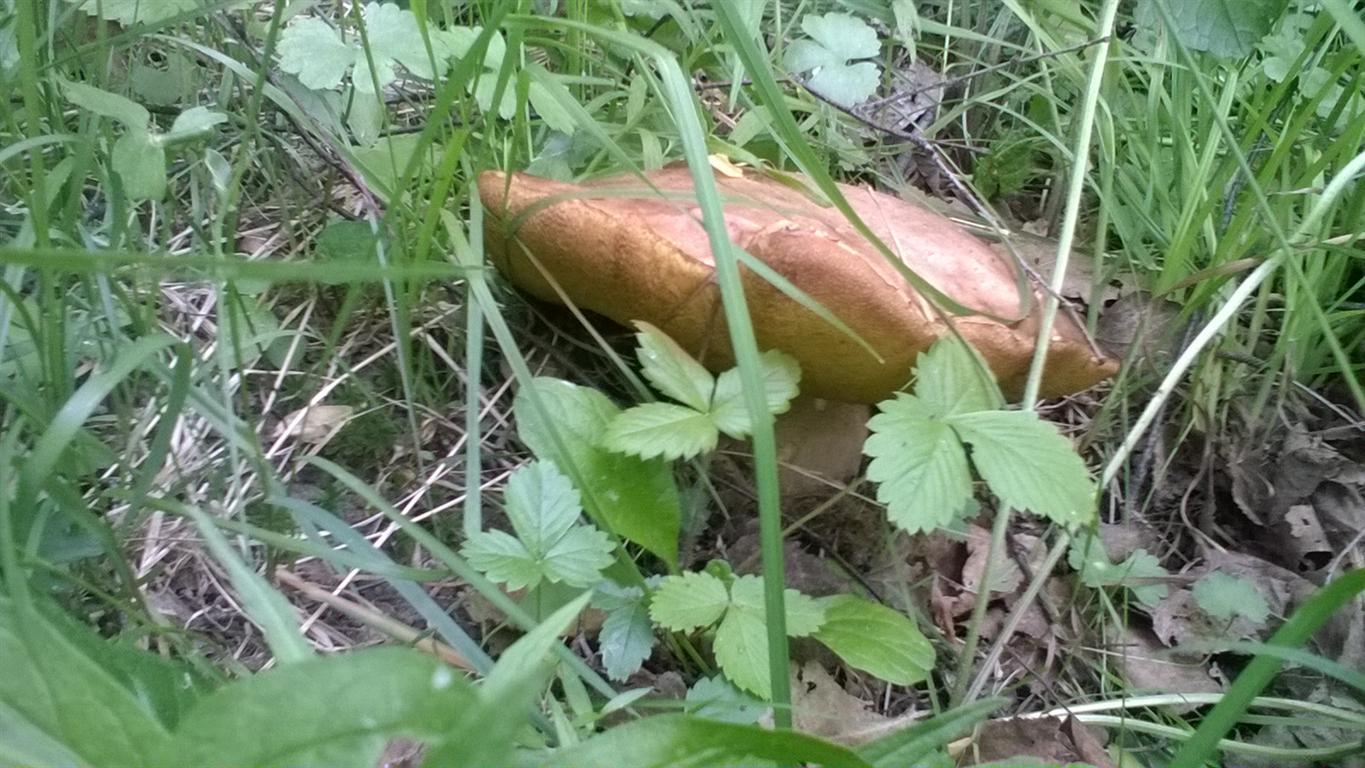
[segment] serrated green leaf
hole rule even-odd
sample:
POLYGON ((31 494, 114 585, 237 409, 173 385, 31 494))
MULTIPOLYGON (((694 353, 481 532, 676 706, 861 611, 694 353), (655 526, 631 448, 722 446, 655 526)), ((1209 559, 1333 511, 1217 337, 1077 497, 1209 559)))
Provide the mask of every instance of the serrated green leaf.
MULTIPOLYGON (((746 437, 753 431, 750 417, 743 395, 742 384, 738 368, 732 368, 720 374, 717 379, 710 407, 710 413, 718 429, 737 440, 746 437)), ((776 350, 770 350, 760 354, 760 365, 763 376, 765 401, 770 412, 775 415, 789 411, 791 401, 798 394, 801 375, 799 363, 791 356, 776 350)))
POLYGON ((637 357, 642 367, 642 374, 659 392, 699 412, 709 412, 715 384, 714 377, 672 339, 649 323, 635 322, 639 332, 636 336, 638 342, 637 357))
POLYGON ((1016 508, 1029 510, 1067 527, 1086 525, 1096 518, 1095 487, 1088 470, 1070 442, 1051 425, 1039 419, 1036 413, 1019 411, 986 411, 952 416, 947 419, 962 440, 971 446, 973 465, 995 495, 1003 502, 1016 508))
POLYGON ((280 57, 279 67, 284 71, 295 75, 304 86, 317 90, 331 89, 339 85, 355 61, 355 49, 346 43, 333 28, 318 18, 305 16, 294 20, 281 34, 278 46, 280 57))
POLYGON ((602 444, 609 423, 622 411, 601 392, 558 379, 538 378, 516 395, 513 406, 519 437, 539 459, 554 461, 561 470, 574 466, 576 481, 585 484, 579 489, 590 516, 603 528, 638 544, 676 568, 682 504, 669 466, 661 460, 646 461, 637 457, 609 451, 602 444), (530 399, 532 390, 550 417, 561 440, 556 443, 530 399))
POLYGON ((650 601, 650 615, 654 622, 665 628, 676 631, 688 631, 711 624, 721 618, 730 604, 730 597, 725 585, 717 578, 706 572, 687 572, 667 577, 655 591, 650 601))
POLYGON ((751 610, 728 610, 716 631, 713 648, 716 661, 728 679, 741 689, 752 693, 766 701, 771 698, 771 689, 766 630, 762 615, 751 610))
POLYGON ((514 472, 509 479, 505 496, 506 513, 516 533, 515 537, 499 531, 482 532, 471 537, 462 549, 467 559, 495 581, 506 583, 511 588, 534 587, 543 579, 572 586, 585 587, 597 583, 602 569, 612 562, 612 545, 607 536, 592 526, 576 524, 582 511, 577 492, 569 481, 549 461, 537 461, 514 472))
POLYGON ((914 394, 937 416, 943 416, 999 409, 1006 403, 993 375, 977 351, 956 337, 949 335, 938 341, 918 357, 915 374, 914 394))
POLYGON ((877 89, 881 69, 875 64, 866 61, 849 64, 850 60, 873 58, 880 54, 880 46, 875 31, 859 18, 843 13, 828 13, 822 15, 808 14, 802 18, 801 28, 810 38, 795 41, 788 47, 784 62, 787 70, 798 73, 809 72, 808 85, 822 96, 844 106, 852 106, 867 99, 877 89))
POLYGON ((609 678, 615 681, 623 681, 636 672, 650 655, 655 639, 644 592, 638 587, 621 588, 608 584, 599 586, 592 602, 606 613, 598 638, 603 664, 609 678))
POLYGON ((577 587, 588 587, 601 579, 601 571, 613 562, 611 541, 604 533, 594 527, 583 525, 572 527, 550 546, 543 558, 545 575, 549 580, 577 587))
POLYGON ((1082 583, 1089 587, 1123 586, 1128 588, 1139 602, 1150 607, 1155 605, 1170 592, 1165 583, 1146 583, 1150 579, 1161 579, 1169 576, 1169 572, 1161 566, 1157 558, 1143 549, 1136 550, 1120 564, 1113 564, 1098 541, 1093 539, 1088 545, 1083 539, 1073 543, 1068 554, 1068 562, 1079 575, 1082 583))
POLYGON ((863 452, 873 458, 868 467, 868 479, 878 483, 877 500, 887 506, 888 518, 899 527, 911 533, 948 526, 962 515, 972 499, 972 483, 964 449, 953 430, 941 421, 915 419, 921 407, 913 397, 903 396, 895 400, 881 403, 884 418, 875 417, 868 423, 874 430, 865 443, 863 452))
POLYGON ((841 595, 823 600, 826 618, 814 636, 848 664, 893 684, 909 685, 923 681, 934 667, 935 655, 933 647, 911 620, 893 609, 849 595, 841 595))
POLYGON ((546 553, 578 520, 581 510, 579 494, 568 479, 550 461, 536 461, 513 472, 508 479, 505 494, 506 515, 518 537, 532 553, 546 553))
POLYGON ((166 176, 167 172, 165 150, 144 130, 128 130, 116 141, 111 150, 111 166, 122 182, 125 194, 136 200, 160 200, 165 194, 167 182, 166 176))
POLYGON ((1254 585, 1247 580, 1218 571, 1212 571, 1201 578, 1192 586, 1191 593, 1200 609, 1213 618, 1230 620, 1240 616, 1256 624, 1264 623, 1269 616, 1270 611, 1268 603, 1254 585))
MULTIPOLYGON (((817 631, 825 620, 825 611, 822 604, 810 597, 794 589, 784 589, 784 600, 787 634, 792 637, 804 637, 817 631)), ((765 612, 763 581, 761 577, 752 575, 744 575, 736 578, 730 588, 731 609, 736 610, 753 610, 761 619, 765 612)))
POLYGON ((668 403, 646 403, 628 409, 612 420, 603 438, 603 445, 610 450, 650 459, 661 457, 670 460, 693 457, 715 450, 719 436, 716 426, 710 416, 687 407, 668 403))
POLYGON ((123 96, 80 82, 62 81, 61 88, 68 101, 80 108, 99 115, 113 119, 133 133, 146 134, 150 123, 150 114, 146 108, 123 96))
POLYGON ((478 533, 468 539, 460 552, 471 564, 493 581, 504 584, 512 591, 537 586, 545 575, 536 559, 517 538, 498 529, 478 533))

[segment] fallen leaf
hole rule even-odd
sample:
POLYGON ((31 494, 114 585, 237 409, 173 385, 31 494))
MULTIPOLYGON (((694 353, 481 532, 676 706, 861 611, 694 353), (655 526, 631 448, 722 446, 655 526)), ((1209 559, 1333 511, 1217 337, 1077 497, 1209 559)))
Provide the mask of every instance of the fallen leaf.
POLYGON ((1088 763, 1096 768, 1117 768, 1103 748, 1102 732, 1093 730, 1073 718, 1030 718, 987 721, 982 725, 974 742, 965 755, 967 761, 959 764, 967 766, 1020 757, 1030 757, 1061 764, 1080 762, 1088 763))
POLYGON ((861 744, 882 733, 889 719, 867 709, 867 702, 848 693, 818 663, 808 662, 798 670, 793 670, 792 693, 795 729, 847 745, 861 744))
POLYGON ((296 410, 287 415, 277 427, 275 433, 276 438, 287 436, 308 444, 322 444, 340 430, 349 419, 354 411, 354 407, 343 405, 313 405, 296 410))
MULTIPOLYGON (((1115 665, 1118 673, 1127 684, 1123 690, 1133 694, 1146 693, 1220 693, 1223 687, 1208 674, 1208 669, 1197 660, 1201 657, 1186 657, 1168 652, 1151 630, 1130 624, 1125 628, 1117 646, 1113 649, 1115 665)), ((1181 714, 1192 710, 1195 705, 1179 705, 1171 708, 1174 713, 1181 714)))

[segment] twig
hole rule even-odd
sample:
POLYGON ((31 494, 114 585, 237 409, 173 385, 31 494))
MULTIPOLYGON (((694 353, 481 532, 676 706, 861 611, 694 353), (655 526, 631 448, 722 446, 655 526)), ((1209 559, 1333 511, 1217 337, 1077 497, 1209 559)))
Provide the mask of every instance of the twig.
POLYGON ((372 629, 376 630, 396 640, 433 655, 450 665, 472 672, 476 669, 455 649, 384 614, 353 601, 333 594, 327 590, 304 580, 289 570, 281 567, 275 570, 275 578, 281 584, 310 599, 324 604, 372 629))

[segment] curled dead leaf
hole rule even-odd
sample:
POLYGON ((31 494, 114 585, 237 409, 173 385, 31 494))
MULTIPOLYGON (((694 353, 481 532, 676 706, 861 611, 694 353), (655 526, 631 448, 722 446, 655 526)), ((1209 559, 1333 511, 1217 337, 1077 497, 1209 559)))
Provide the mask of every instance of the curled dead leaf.
MULTIPOLYGON (((750 269, 743 269, 745 292, 759 346, 791 353, 803 366, 803 394, 846 402, 877 402, 908 383, 917 355, 949 331, 948 321, 983 354, 1008 393, 1021 390, 1033 352, 1041 303, 1038 294, 1019 296, 1020 274, 987 245, 942 216, 892 196, 845 184, 840 188, 857 213, 911 271, 975 314, 951 318, 940 312, 833 207, 824 207, 796 188, 752 171, 738 176, 716 175, 731 240, 835 315, 876 352, 870 351, 750 269)), ((522 174, 484 173, 479 178, 480 195, 487 210, 487 248, 491 259, 511 282, 543 300, 570 302, 623 323, 642 319, 656 325, 715 370, 733 365, 710 248, 687 167, 675 166, 648 173, 646 183, 634 175, 610 177, 579 186, 522 174)), ((1095 350, 1078 324, 1059 315, 1049 348, 1042 395, 1057 396, 1082 390, 1115 373, 1118 363, 1095 350)))

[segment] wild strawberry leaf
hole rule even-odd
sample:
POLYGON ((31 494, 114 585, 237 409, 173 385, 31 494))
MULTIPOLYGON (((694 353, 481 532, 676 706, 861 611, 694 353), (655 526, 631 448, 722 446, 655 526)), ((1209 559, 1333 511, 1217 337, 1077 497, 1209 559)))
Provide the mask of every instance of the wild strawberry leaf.
MULTIPOLYGON (((716 381, 715 391, 710 403, 710 413, 719 430, 736 439, 743 439, 752 432, 752 424, 745 401, 738 368, 732 368, 720 374, 716 381)), ((768 350, 759 357, 763 375, 765 401, 770 412, 774 414, 785 413, 790 407, 791 400, 796 397, 801 374, 799 363, 791 356, 776 350, 768 350)))
POLYGON ((582 511, 578 493, 569 481, 550 462, 537 461, 513 473, 509 479, 505 499, 506 513, 516 533, 515 537, 497 530, 478 533, 466 541, 463 554, 492 580, 506 584, 512 589, 535 587, 543 580, 579 587, 587 587, 600 581, 602 569, 612 562, 612 545, 607 536, 593 526, 577 524, 582 511))
POLYGON ((659 626, 676 631, 687 631, 710 625, 722 617, 730 603, 729 593, 724 583, 714 575, 703 571, 684 573, 667 577, 655 591, 650 601, 650 616, 659 626))
POLYGON ((637 357, 642 367, 643 376, 662 394, 695 410, 704 413, 710 410, 715 383, 714 376, 699 363, 670 337, 648 323, 637 322, 637 357))
POLYGON ((626 410, 612 420, 603 438, 603 444, 607 449, 647 459, 662 457, 666 459, 690 458, 716 449, 719 436, 715 423, 709 415, 684 406, 667 403, 646 403, 626 410))
POLYGON ((915 395, 937 416, 947 416, 1002 408, 1006 404, 993 375, 977 351, 956 337, 947 335, 918 356, 915 374, 915 395))
POLYGON ((1019 509, 1026 509, 1069 527, 1084 525, 1094 520, 1096 513, 1094 497, 1095 487, 1086 466, 1069 441, 1052 425, 1041 420, 1034 412, 1012 411, 982 411, 951 416, 947 420, 960 438, 972 447, 972 463, 995 495, 1003 502, 1019 509))
MULTIPOLYGON (((794 589, 784 589, 784 600, 787 634, 792 637, 805 637, 817 631, 825 621, 825 611, 823 606, 812 598, 794 589)), ((763 582, 761 576, 745 575, 736 578, 730 587, 731 605, 732 609, 753 611, 762 618, 765 612, 763 582)))
POLYGON ((868 467, 868 479, 878 483, 877 500, 886 505, 889 519, 899 527, 911 533, 949 526, 963 514, 972 498, 972 483, 964 449, 953 430, 944 421, 922 418, 927 411, 916 397, 901 394, 898 398, 880 404, 881 413, 868 422, 872 432, 864 446, 864 453, 874 458, 868 467))
POLYGON ((802 18, 801 28, 810 38, 797 40, 790 44, 785 55, 785 67, 795 73, 810 73, 807 85, 822 96, 844 106, 852 106, 865 100, 877 89, 881 69, 873 62, 856 60, 875 58, 880 54, 880 44, 874 30, 859 18, 845 13, 829 13, 821 15, 808 14, 802 18))

